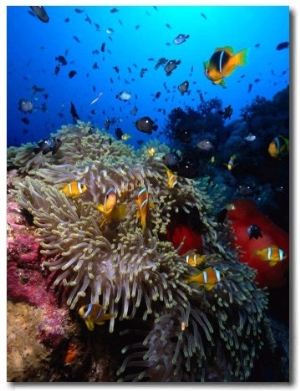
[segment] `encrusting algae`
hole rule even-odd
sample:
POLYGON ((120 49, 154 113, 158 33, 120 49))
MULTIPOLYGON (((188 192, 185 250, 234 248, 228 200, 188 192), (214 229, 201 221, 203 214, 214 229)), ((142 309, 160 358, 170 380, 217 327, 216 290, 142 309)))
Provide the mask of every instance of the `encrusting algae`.
POLYGON ((42 253, 46 258, 42 265, 54 273, 53 281, 67 292, 67 303, 71 309, 89 317, 89 328, 96 334, 98 326, 91 325, 92 312, 86 313, 88 307, 98 318, 97 305, 112 334, 126 319, 123 334, 133 335, 133 342, 119 349, 125 357, 117 373, 120 381, 247 381, 263 344, 267 303, 266 293, 253 282, 255 272, 246 265, 238 261, 237 254, 229 248, 226 227, 217 223, 213 216, 214 202, 221 199, 221 192, 204 178, 198 181, 177 176, 176 186, 169 186, 166 168, 161 158, 168 147, 155 144, 155 154, 148 154, 149 145, 143 147, 144 153, 135 154, 133 149, 101 130, 90 135, 90 125, 79 122, 77 126, 66 126, 55 134, 63 143, 55 155, 32 156, 32 145, 9 150, 9 164, 27 174, 22 182, 18 182, 18 204, 32 215, 42 253), (184 214, 187 221, 192 218, 200 222, 203 244, 203 261, 195 266, 187 261, 187 254, 181 255, 171 242, 166 240, 166 232, 179 214, 184 214), (71 198, 61 188, 75 182, 84 185, 85 191, 71 198), (206 270, 220 273, 223 278, 213 280, 206 290, 204 279, 206 270), (197 272, 201 277, 201 284, 193 277, 197 272), (148 197, 138 201, 139 197, 146 192, 148 197), (138 323, 143 324, 139 332, 138 323))

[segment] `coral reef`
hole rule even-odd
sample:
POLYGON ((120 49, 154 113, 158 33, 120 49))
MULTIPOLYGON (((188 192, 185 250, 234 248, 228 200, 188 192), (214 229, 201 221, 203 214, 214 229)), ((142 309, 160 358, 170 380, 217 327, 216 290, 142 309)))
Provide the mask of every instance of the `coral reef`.
MULTIPOLYGON (((62 146, 55 155, 33 156, 25 153, 33 147, 27 146, 9 150, 9 165, 16 168, 23 176, 12 182, 10 193, 17 196, 18 205, 32 220, 31 232, 36 240, 27 242, 37 253, 38 243, 42 251, 34 255, 40 274, 49 283, 45 285, 37 279, 36 284, 43 287, 54 300, 48 300, 53 311, 59 295, 62 308, 55 308, 58 313, 69 307, 68 323, 73 319, 74 327, 64 333, 67 340, 73 334, 81 342, 85 334, 90 359, 82 358, 81 380, 103 381, 103 370, 99 366, 99 351, 105 351, 98 335, 107 331, 105 326, 96 326, 93 332, 88 331, 78 315, 79 308, 87 303, 101 304, 107 312, 116 315, 108 321, 107 327, 114 337, 118 352, 113 366, 120 367, 108 381, 247 381, 265 340, 267 297, 266 292, 258 288, 254 281, 255 271, 239 261, 237 253, 230 249, 227 224, 219 224, 214 217, 215 200, 217 205, 222 198, 221 189, 205 178, 198 181, 178 176, 178 186, 170 187, 162 157, 166 150, 151 157, 145 148, 137 157, 134 151, 104 132, 89 133, 89 126, 79 122, 77 126, 65 126, 54 135, 62 141, 62 146), (176 248, 167 238, 168 228, 180 220, 191 228, 197 226, 202 239, 202 252, 206 260, 196 267, 191 267, 180 252, 185 240, 176 248), (210 291, 200 284, 187 282, 187 276, 202 272, 209 267, 220 270, 224 277, 210 291), (116 200, 115 210, 125 208, 127 214, 120 219, 117 213, 109 221, 97 206, 104 203, 109 189, 114 189, 116 200), (87 190, 77 198, 70 198, 60 189, 73 180, 87 185, 87 190), (141 212, 139 204, 140 190, 145 188, 149 196, 147 208, 141 212), (146 212, 146 225, 142 226, 139 215, 146 212)), ((60 326, 46 314, 37 321, 42 345, 51 345, 52 353, 62 346, 63 338, 49 338, 48 329, 54 330, 56 336, 63 334, 64 320, 60 326)), ((17 268, 16 245, 8 244, 12 255, 7 268, 17 268)), ((70 363, 80 350, 69 343, 65 355, 70 363)), ((17 296, 13 289, 9 290, 9 300, 16 296, 16 301, 29 301, 26 292, 17 296)), ((17 275, 14 271, 8 275, 8 280, 15 281, 17 275)), ((39 307, 44 306, 37 300, 29 304, 39 307)), ((52 381, 61 380, 63 374, 55 375, 52 381)), ((24 292, 22 284, 17 287, 17 291, 24 292)), ((21 259, 24 269, 27 260, 21 259)))

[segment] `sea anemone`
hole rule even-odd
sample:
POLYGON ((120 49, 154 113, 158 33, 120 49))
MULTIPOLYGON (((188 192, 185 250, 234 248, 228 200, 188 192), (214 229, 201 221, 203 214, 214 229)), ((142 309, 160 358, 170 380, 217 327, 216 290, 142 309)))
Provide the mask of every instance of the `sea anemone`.
MULTIPOLYGON (((86 303, 98 303, 116 317, 109 319, 109 332, 115 332, 115 322, 143 320, 145 327, 136 336, 136 341, 127 345, 122 351, 126 356, 118 372, 122 380, 169 381, 240 381, 248 378, 262 344, 261 335, 264 329, 264 314, 267 304, 266 294, 253 283, 255 272, 246 265, 239 262, 236 253, 230 249, 226 226, 221 226, 215 220, 212 213, 214 207, 212 193, 220 198, 220 191, 206 180, 197 182, 193 180, 179 177, 177 187, 169 188, 165 165, 158 157, 136 158, 132 151, 128 159, 126 154, 128 150, 121 142, 113 141, 90 145, 90 151, 81 150, 83 142, 78 136, 80 147, 75 143, 76 135, 86 132, 84 125, 80 125, 80 130, 71 128, 63 140, 64 130, 56 135, 64 142, 57 154, 57 162, 32 171, 17 185, 19 205, 30 213, 37 228, 37 236, 46 260, 43 265, 54 273, 53 283, 62 287, 67 293, 67 303, 73 310, 86 303), (189 266, 185 261, 185 257, 166 238, 167 228, 179 214, 184 214, 187 220, 192 216, 200 222, 205 262, 196 268, 189 266), (114 188, 117 195, 117 208, 126 205, 126 217, 103 223, 102 214, 97 208, 98 203, 103 203, 109 188, 114 188), (208 267, 217 268, 226 276, 209 292, 202 285, 186 283, 185 277, 208 267), (144 230, 138 215, 137 196, 143 186, 148 190, 150 205, 144 230), (75 199, 68 198, 60 189, 71 181, 79 181, 87 185, 87 191, 75 199), (69 151, 77 151, 77 156, 69 151)), ((109 140, 110 136, 101 132, 102 140, 109 140)), ((81 136, 83 138, 94 137, 94 134, 81 136)), ((135 334, 134 330, 123 331, 135 334)))

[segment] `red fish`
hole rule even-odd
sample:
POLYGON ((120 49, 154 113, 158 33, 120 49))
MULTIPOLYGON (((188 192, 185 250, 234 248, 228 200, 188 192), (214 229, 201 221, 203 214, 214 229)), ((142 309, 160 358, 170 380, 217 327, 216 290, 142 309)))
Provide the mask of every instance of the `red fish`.
POLYGON ((232 201, 227 206, 228 211, 227 215, 235 236, 232 240, 232 247, 240 246, 240 261, 246 263, 251 267, 257 270, 257 274, 255 278, 260 287, 278 288, 284 286, 287 280, 289 265, 289 235, 274 223, 266 216, 260 212, 252 200, 244 199, 232 201), (262 260, 257 251, 274 246, 275 245, 283 251, 286 257, 276 264, 272 265, 268 262, 262 260), (255 224, 261 228, 262 236, 254 240, 250 240, 247 230, 251 224, 255 224))

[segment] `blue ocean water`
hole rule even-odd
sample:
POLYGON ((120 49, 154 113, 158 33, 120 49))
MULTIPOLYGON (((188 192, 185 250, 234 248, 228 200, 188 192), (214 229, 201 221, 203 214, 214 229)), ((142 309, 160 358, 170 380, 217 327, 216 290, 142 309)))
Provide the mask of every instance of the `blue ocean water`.
POLYGON ((240 119, 240 110, 252 101, 257 95, 270 99, 289 84, 289 49, 275 50, 278 44, 289 41, 289 7, 284 6, 111 6, 45 6, 50 22, 44 23, 37 18, 29 6, 7 6, 7 145, 17 145, 28 142, 36 142, 47 137, 65 124, 73 123, 70 107, 72 101, 81 120, 103 128, 107 118, 111 121, 109 130, 114 136, 117 126, 132 137, 127 142, 139 147, 138 140, 146 141, 153 137, 168 143, 164 130, 169 113, 175 108, 188 106, 196 110, 200 102, 200 94, 207 100, 217 98, 221 100, 224 107, 231 105, 233 109, 231 120, 240 119), (245 48, 249 49, 247 65, 239 67, 226 79, 226 89, 214 84, 205 77, 203 63, 210 59, 216 48, 230 46, 237 52, 245 48), (158 125, 158 131, 150 135, 137 131, 135 124, 138 118, 148 116, 158 125), (154 66, 160 58, 180 61, 178 67, 167 77, 163 64, 155 71, 154 66), (33 113, 22 113, 18 108, 20 99, 30 100, 33 105, 33 113), (189 92, 183 95, 178 90, 178 85, 189 80, 189 92), (124 90, 132 96, 128 101, 121 101, 115 97, 124 90), (188 35, 187 40, 177 46, 173 41, 180 34, 188 35), (57 56, 63 56, 68 63, 64 66, 57 60, 57 56), (98 102, 90 103, 102 92, 98 102), (73 77, 69 77, 70 70, 77 72, 73 77), (55 69, 59 63, 61 67, 56 75, 55 69), (134 107, 138 109, 137 114, 131 114, 134 107), (35 91, 34 86, 44 91, 35 91))

